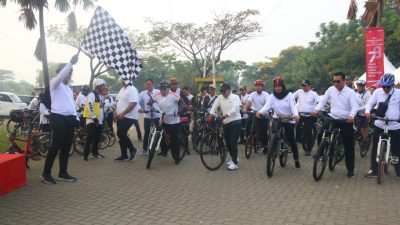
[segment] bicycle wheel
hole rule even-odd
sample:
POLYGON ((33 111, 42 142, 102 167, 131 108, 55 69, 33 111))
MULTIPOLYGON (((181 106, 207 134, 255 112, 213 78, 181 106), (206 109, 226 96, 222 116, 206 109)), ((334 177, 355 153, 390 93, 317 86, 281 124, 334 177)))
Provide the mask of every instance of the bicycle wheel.
POLYGON ((209 132, 211 133, 207 133, 201 142, 200 147, 200 156, 202 163, 208 170, 213 171, 218 170, 225 160, 226 156, 226 152, 222 142, 222 144, 221 145, 222 140, 219 140, 219 135, 215 132, 209 132))
POLYGON ((86 141, 86 135, 81 133, 78 133, 74 135, 73 144, 73 150, 71 150, 70 155, 72 155, 74 151, 81 155, 85 154, 84 153, 84 148, 86 141))
POLYGON ((40 155, 45 157, 46 156, 47 156, 48 151, 50 147, 50 139, 49 134, 44 134, 40 136, 39 136, 37 141, 37 145, 38 149, 40 155))
POLYGON ((329 170, 332 171, 333 171, 335 167, 338 162, 338 160, 340 157, 338 151, 340 151, 340 144, 339 142, 340 136, 337 134, 334 139, 333 139, 331 144, 329 146, 329 170))
POLYGON ((246 139, 245 148, 245 156, 248 160, 249 159, 252 153, 253 149, 255 150, 256 144, 255 136, 254 134, 250 134, 248 138, 246 139))
POLYGON ((276 135, 272 133, 271 137, 266 159, 267 160, 266 165, 266 169, 267 175, 268 177, 272 177, 273 175, 275 164, 276 159, 275 154, 276 150, 279 150, 276 148, 280 148, 281 147, 276 145, 280 144, 276 135))
POLYGON ((179 147, 179 161, 181 161, 185 156, 189 150, 188 141, 188 136, 184 132, 180 131, 179 139, 180 144, 179 147))
POLYGON ((6 127, 6 131, 7 129, 8 134, 11 134, 15 131, 16 136, 20 136, 22 133, 22 125, 21 123, 17 123, 13 122, 10 118, 7 122, 6 127))
POLYGON ((314 154, 313 171, 313 177, 315 181, 319 181, 322 177, 324 173, 326 167, 327 161, 328 156, 329 146, 326 140, 321 140, 321 141, 320 145, 319 145, 315 155, 314 154))
POLYGON ((361 157, 365 157, 369 150, 371 144, 372 138, 370 133, 367 138, 368 139, 364 141, 360 141, 359 143, 360 147, 360 155, 361 157))
POLYGON ((379 162, 378 160, 377 180, 378 185, 379 184, 383 183, 383 177, 385 173, 385 169, 386 165, 385 161, 385 157, 387 149, 387 145, 386 141, 382 141, 380 147, 380 153, 378 158, 379 162))
POLYGON ((152 160, 153 160, 156 150, 158 142, 160 138, 160 133, 158 132, 154 133, 156 134, 151 135, 153 138, 153 141, 152 146, 148 146, 150 147, 149 150, 148 158, 147 162, 146 169, 150 169, 152 160), (154 138, 153 136, 154 135, 154 138))
MULTIPOLYGON (((288 151, 287 146, 289 146, 285 144, 285 149, 280 148, 280 151, 279 160, 281 167, 285 167, 287 162, 288 155, 288 151)), ((280 146, 282 147, 281 143, 279 143, 279 147, 280 146)), ((282 140, 279 140, 279 142, 282 142, 282 140)))
POLYGON ((198 131, 197 126, 195 126, 192 131, 191 136, 192 147, 194 151, 197 151, 195 152, 199 153, 198 145, 197 145, 199 141, 198 142, 199 130, 198 131))
POLYGON ((101 135, 99 145, 99 149, 104 149, 109 146, 109 142, 110 142, 109 136, 105 133, 101 133, 101 135))
POLYGON ((110 147, 114 145, 116 141, 116 137, 114 133, 110 132, 107 134, 109 139, 108 147, 110 147))
POLYGON ((345 156, 345 150, 342 138, 338 135, 338 141, 335 146, 336 146, 335 156, 336 160, 336 164, 340 163, 344 158, 345 156))

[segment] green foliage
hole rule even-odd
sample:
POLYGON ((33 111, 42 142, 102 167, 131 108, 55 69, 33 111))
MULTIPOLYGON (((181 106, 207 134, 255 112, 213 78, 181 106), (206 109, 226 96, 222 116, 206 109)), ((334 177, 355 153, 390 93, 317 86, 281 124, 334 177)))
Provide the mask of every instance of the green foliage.
POLYGON ((16 82, 12 80, 7 80, 3 81, 0 81, 0 90, 6 92, 10 92, 14 93, 18 95, 31 95, 34 91, 34 85, 31 84, 24 80, 22 80, 18 82, 16 82))
MULTIPOLYGON (((49 74, 49 78, 50 80, 57 75, 56 72, 57 68, 60 63, 49 62, 48 65, 49 74)), ((44 87, 43 72, 43 71, 44 70, 41 69, 37 70, 37 72, 38 75, 35 77, 35 84, 39 87, 44 87)))

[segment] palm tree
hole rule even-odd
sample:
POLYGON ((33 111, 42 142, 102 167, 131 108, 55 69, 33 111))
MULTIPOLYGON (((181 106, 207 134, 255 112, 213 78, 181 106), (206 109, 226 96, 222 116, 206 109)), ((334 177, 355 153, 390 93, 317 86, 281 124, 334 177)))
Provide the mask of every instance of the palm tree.
MULTIPOLYGON (((396 7, 398 12, 400 12, 400 0, 367 0, 365 3, 365 11, 363 15, 362 14, 362 19, 368 26, 369 27, 375 27, 380 26, 381 20, 383 16, 383 9, 385 5, 386 4, 390 4, 396 7)), ((356 18, 356 14, 358 10, 358 8, 356 0, 351 0, 350 2, 350 6, 348 12, 347 19, 352 20, 356 18)))
POLYGON ((6 70, 4 70, 0 69, 0 81, 8 80, 13 79, 14 75, 12 71, 6 70))
MULTIPOLYGON (((44 22, 44 14, 43 12, 45 8, 48 8, 48 0, 11 0, 9 1, 14 2, 20 6, 20 11, 19 20, 24 23, 25 27, 30 30, 36 29, 37 22, 35 13, 38 12, 39 16, 40 40, 39 38, 38 43, 35 52, 36 57, 42 62, 44 80, 44 84, 47 85, 49 84, 49 78, 47 58, 47 54, 45 37, 44 22)), ((73 6, 82 5, 84 10, 88 9, 93 7, 96 0, 54 0, 54 7, 61 12, 68 12, 71 8, 71 2, 73 6)), ((7 0, 0 0, 0 6, 6 7, 7 0)))

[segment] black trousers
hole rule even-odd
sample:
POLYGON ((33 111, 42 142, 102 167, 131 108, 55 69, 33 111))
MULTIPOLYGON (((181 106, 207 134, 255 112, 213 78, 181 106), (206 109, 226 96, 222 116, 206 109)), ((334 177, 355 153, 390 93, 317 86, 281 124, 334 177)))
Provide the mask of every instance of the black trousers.
POLYGON ((50 148, 47 155, 44 166, 43 175, 51 175, 51 170, 53 166, 54 161, 59 151, 60 152, 59 156, 59 160, 60 168, 59 174, 68 174, 67 168, 70 150, 72 145, 74 129, 76 122, 76 116, 65 116, 58 114, 52 113, 50 120, 50 128, 51 134, 50 148))
POLYGON ((50 124, 40 124, 40 128, 42 132, 50 132, 50 124))
MULTIPOLYGON (((315 117, 301 117, 300 123, 301 123, 303 127, 302 132, 303 133, 299 133, 300 129, 296 129, 296 131, 299 131, 299 132, 296 132, 296 135, 298 135, 302 142, 303 138, 302 140, 303 136, 306 139, 313 139, 312 130, 317 118, 315 117)), ((312 146, 310 146, 311 142, 312 141, 309 141, 305 142, 309 144, 309 145, 305 147, 307 148, 305 151, 311 152, 312 148, 312 146)), ((297 125, 300 126, 300 125, 301 124, 297 125)))
POLYGON ((238 163, 237 158, 238 154, 237 143, 240 135, 241 127, 241 120, 237 120, 223 125, 224 135, 224 137, 226 144, 228 150, 233 162, 236 164, 238 163))
POLYGON ((123 156, 127 157, 127 150, 129 149, 131 153, 137 152, 136 151, 136 149, 133 144, 129 138, 127 134, 128 131, 132 125, 136 120, 128 118, 124 118, 120 120, 117 120, 117 135, 119 139, 120 148, 121 152, 121 156, 123 156))
MULTIPOLYGON (((376 160, 378 143, 380 134, 382 134, 384 130, 378 127, 374 126, 373 139, 373 143, 371 157, 371 168, 374 173, 377 173, 377 170, 378 164, 376 160)), ((390 151, 392 152, 392 156, 396 156, 399 157, 400 155, 400 130, 389 130, 389 132, 391 140, 390 142, 391 146, 390 151)), ((396 163, 395 168, 397 176, 400 176, 400 165, 396 163)))
POLYGON ((180 156, 179 147, 179 140, 178 136, 179 128, 179 123, 175 124, 164 124, 164 129, 167 134, 168 134, 169 138, 169 146, 168 146, 164 137, 162 138, 161 145, 162 152, 166 153, 168 151, 168 147, 172 148, 171 149, 172 156, 175 161, 179 161, 180 156))
POLYGON ((107 127, 109 127, 113 134, 114 132, 113 125, 113 121, 114 113, 112 112, 108 112, 110 113, 107 113, 105 121, 106 121, 107 125, 107 127))
POLYGON ((144 118, 144 133, 143 146, 143 150, 146 151, 148 150, 148 145, 150 130, 151 125, 153 124, 158 127, 160 118, 156 118, 152 119, 148 118, 144 118))
MULTIPOLYGON (((255 128, 257 131, 257 141, 261 143, 261 147, 267 147, 268 145, 268 140, 267 136, 268 128, 268 124, 269 120, 265 118, 256 118, 255 121, 255 128)), ((254 114, 250 114, 247 119, 246 126, 246 137, 249 135, 252 124, 253 118, 255 116, 254 114)))
POLYGON ((355 151, 354 144, 354 133, 353 124, 347 123, 335 122, 334 125, 335 128, 340 128, 340 135, 343 141, 344 146, 345 150, 345 161, 346 167, 348 171, 354 172, 355 151))
POLYGON ((92 154, 93 155, 98 155, 99 144, 100 142, 102 130, 102 125, 100 124, 91 123, 86 126, 87 128, 87 136, 85 145, 84 150, 84 157, 88 157, 88 156, 91 150, 92 154))
POLYGON ((133 123, 135 126, 137 134, 137 138, 140 139, 142 139, 142 136, 138 120, 134 120, 134 123, 133 123))
POLYGON ((242 118, 241 121, 241 128, 240 137, 240 141, 244 141, 246 139, 244 138, 246 129, 247 118, 242 118))
POLYGON ((295 124, 289 123, 282 123, 283 129, 284 129, 287 141, 288 141, 292 151, 294 160, 298 161, 299 159, 298 147, 295 138, 295 124))

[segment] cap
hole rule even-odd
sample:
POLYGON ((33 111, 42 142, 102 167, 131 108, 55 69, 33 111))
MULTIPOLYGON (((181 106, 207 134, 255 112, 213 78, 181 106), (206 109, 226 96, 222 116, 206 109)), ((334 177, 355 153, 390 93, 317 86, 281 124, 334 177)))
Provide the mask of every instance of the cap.
POLYGON ((229 84, 225 83, 223 83, 220 88, 220 91, 223 92, 229 90, 231 90, 231 86, 229 84))
POLYGON ((301 83, 301 85, 308 86, 306 85, 310 85, 310 81, 305 79, 303 79, 301 83))
POLYGON ((239 90, 245 90, 246 88, 246 86, 244 85, 240 85, 239 88, 239 90))
POLYGON ((216 89, 216 85, 212 84, 207 87, 211 88, 216 89))

